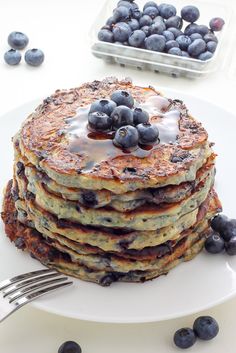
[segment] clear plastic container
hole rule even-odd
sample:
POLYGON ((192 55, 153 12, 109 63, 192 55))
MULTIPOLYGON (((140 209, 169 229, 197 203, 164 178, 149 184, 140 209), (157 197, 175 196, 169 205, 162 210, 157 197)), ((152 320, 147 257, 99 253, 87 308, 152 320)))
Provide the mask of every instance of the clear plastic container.
MULTIPOLYGON (((222 62, 219 58, 228 29, 232 12, 230 8, 223 3, 200 1, 191 2, 200 9, 201 17, 196 23, 208 25, 211 17, 222 17, 226 21, 222 31, 216 34, 219 40, 217 48, 212 58, 206 61, 201 61, 196 59, 183 57, 137 48, 99 41, 97 37, 97 33, 111 15, 113 10, 116 6, 118 1, 110 0, 106 0, 92 27, 90 34, 92 41, 92 52, 97 58, 101 58, 110 63, 116 63, 122 66, 131 66, 141 70, 150 70, 157 73, 161 72, 175 77, 184 76, 190 78, 198 78, 211 73, 221 68, 222 62)), ((191 4, 189 0, 172 0, 168 2, 177 7, 177 14, 180 14, 180 11, 183 6, 191 4)), ((140 0, 136 0, 141 10, 146 1, 140 0)))

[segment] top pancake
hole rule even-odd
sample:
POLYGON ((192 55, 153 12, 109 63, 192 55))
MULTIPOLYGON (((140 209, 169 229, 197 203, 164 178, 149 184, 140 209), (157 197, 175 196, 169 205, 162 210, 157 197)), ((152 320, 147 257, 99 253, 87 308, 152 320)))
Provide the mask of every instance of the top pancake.
MULTIPOLYGON (((15 143, 18 144, 22 155, 26 157, 31 163, 44 172, 59 184, 69 187, 83 188, 93 190, 107 189, 116 194, 121 194, 125 192, 150 187, 158 187, 171 184, 179 184, 184 181, 194 180, 198 169, 205 163, 207 158, 212 154, 207 133, 201 124, 189 115, 186 107, 182 102, 169 100, 169 110, 179 110, 178 133, 176 141, 160 143, 142 158, 132 153, 124 154, 119 152, 114 156, 108 156, 106 153, 99 163, 94 164, 93 156, 95 148, 91 148, 91 154, 80 149, 79 153, 71 150, 69 135, 64 133, 67 128, 68 118, 74 117, 78 108, 86 107, 94 101, 103 98, 109 98, 113 91, 120 89, 129 91, 135 99, 136 105, 143 104, 151 97, 161 95, 153 87, 146 88, 135 86, 128 80, 120 81, 114 78, 107 79, 84 84, 78 88, 67 90, 57 91, 43 102, 28 118, 23 125, 21 131, 15 136, 15 143)), ((150 116, 150 121, 155 121, 156 116, 150 116)), ((80 144, 83 146, 83 139, 80 144)))

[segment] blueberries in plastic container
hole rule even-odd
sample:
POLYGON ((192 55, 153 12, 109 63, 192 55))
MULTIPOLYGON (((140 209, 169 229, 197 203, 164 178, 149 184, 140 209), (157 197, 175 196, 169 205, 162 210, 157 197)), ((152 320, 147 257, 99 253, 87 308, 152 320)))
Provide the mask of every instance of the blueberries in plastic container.
POLYGON ((173 47, 168 50, 168 54, 179 56, 182 56, 182 52, 180 48, 176 47, 173 47))
POLYGON ((139 23, 137 19, 133 19, 133 18, 129 20, 128 19, 127 23, 130 27, 132 31, 139 29, 140 27, 139 23))
POLYGON ((44 59, 44 54, 42 50, 33 48, 35 49, 33 49, 27 50, 25 54, 25 59, 26 63, 30 65, 31 66, 39 66, 43 63, 44 59))
POLYGON ((145 45, 146 49, 159 52, 163 52, 165 47, 165 37, 161 35, 155 34, 153 34, 151 35, 145 39, 145 45))
POLYGON ((203 36, 205 36, 208 32, 209 34, 209 28, 205 25, 198 25, 196 33, 198 33, 202 35, 203 36))
POLYGON ((106 114, 102 112, 97 112, 99 111, 95 112, 89 113, 88 117, 88 121, 89 125, 93 130, 100 131, 106 131, 111 129, 112 125, 112 118, 110 117, 106 114))
POLYGON ((113 43, 114 42, 114 38, 113 34, 110 30, 106 29, 101 29, 98 33, 98 39, 101 41, 113 43))
POLYGON ((201 53, 198 57, 199 60, 206 61, 212 58, 213 57, 213 53, 209 52, 211 51, 208 51, 201 53))
POLYGON ((136 31, 132 32, 128 40, 128 42, 131 46, 136 47, 142 47, 143 44, 146 37, 145 33, 143 32, 145 31, 139 30, 134 30, 136 31))
POLYGON ((114 41, 124 42, 127 41, 132 31, 128 24, 123 22, 117 22, 119 23, 115 24, 112 31, 113 31, 114 41))
POLYGON ((146 7, 143 12, 143 15, 149 15, 153 20, 157 15, 158 17, 159 12, 157 7, 151 6, 150 7, 146 7))
POLYGON ((188 52, 190 55, 191 56, 196 58, 197 57, 206 50, 206 44, 204 40, 202 39, 195 39, 188 47, 188 52))
POLYGON ((124 90, 117 90, 112 93, 111 98, 118 106, 120 105, 124 105, 130 108, 132 108, 134 104, 134 100, 132 96, 128 91, 124 90))
POLYGON ((198 20, 199 16, 200 18, 200 13, 198 8, 195 6, 189 5, 184 7, 183 7, 181 11, 181 16, 184 20, 188 22, 193 23, 198 20))
POLYGON ((169 40, 171 41, 167 41, 166 44, 165 49, 167 52, 172 48, 177 47, 175 48, 179 48, 179 46, 178 42, 174 40, 169 40))
POLYGON ((170 4, 169 4, 164 3, 160 4, 158 8, 161 16, 165 19, 167 19, 171 17, 176 15, 177 11, 175 7, 174 6, 170 4))
POLYGON ((159 131, 157 127, 156 126, 149 123, 141 123, 141 124, 136 125, 139 136, 139 142, 144 145, 152 145, 158 141, 159 133, 159 131))
POLYGON ((139 20, 140 27, 146 26, 150 26, 152 24, 152 20, 150 16, 146 15, 143 15, 139 20))
POLYGON ((176 28, 172 27, 167 29, 169 30, 168 31, 172 32, 173 33, 175 38, 176 38, 181 35, 183 35, 183 32, 176 28))
POLYGON ((196 39, 202 39, 202 38, 201 34, 197 33, 194 33, 190 35, 190 39, 193 41, 196 39))
POLYGON ((134 125, 137 125, 141 123, 147 123, 149 119, 149 115, 146 111, 139 107, 138 107, 134 109, 133 114, 133 121, 134 125))
POLYGON ((165 30, 165 32, 164 30, 162 34, 166 39, 166 41, 169 41, 174 40, 175 37, 173 33, 167 30, 165 30))
POLYGON ((138 146, 139 136, 138 132, 136 128, 130 125, 127 125, 120 128, 116 131, 115 136, 113 142, 115 145, 122 148, 127 149, 138 146))
POLYGON ((208 43, 207 41, 207 50, 212 53, 214 53, 217 47, 217 43, 213 41, 209 41, 208 43))
POLYGON ((117 23, 119 21, 124 21, 130 18, 131 14, 131 9, 128 8, 124 6, 119 6, 121 7, 116 8, 113 13, 113 16, 117 23))
POLYGON ((19 51, 14 49, 11 49, 4 54, 4 59, 7 64, 12 66, 15 65, 19 64, 21 60, 21 55, 19 51))
POLYGON ((166 21, 165 23, 166 27, 167 28, 172 27, 176 28, 181 29, 183 25, 183 21, 181 17, 176 15, 176 16, 169 17, 166 21))
POLYGON ((174 342, 177 347, 184 349, 186 349, 192 346, 193 346, 196 341, 196 336, 194 332, 191 328, 182 328, 178 330, 177 330, 174 335, 174 342))
POLYGON ((118 2, 117 7, 121 7, 122 6, 126 7, 131 10, 133 7, 132 8, 132 3, 129 1, 122 0, 118 2))
POLYGON ((205 247, 206 251, 212 254, 216 254, 220 253, 224 251, 224 245, 225 247, 224 241, 219 235, 218 233, 213 233, 206 239, 205 243, 205 247))
POLYGON ((222 18, 216 17, 217 18, 212 18, 210 21, 209 25, 212 31, 221 31, 225 23, 225 22, 222 18))
POLYGON ((195 33, 198 33, 198 26, 199 28, 198 24, 194 23, 189 23, 191 24, 187 25, 184 31, 184 34, 189 36, 195 33))
POLYGON ((187 53, 189 52, 183 51, 182 52, 182 57, 186 57, 188 58, 191 56, 187 53))
POLYGON ((101 100, 97 100, 92 103, 90 108, 89 113, 98 112, 102 112, 110 116, 112 112, 115 108, 117 106, 115 102, 111 100, 105 99, 99 99, 101 100))
POLYGON ((146 2, 143 8, 143 12, 147 7, 156 7, 158 10, 158 6, 156 2, 154 1, 150 1, 146 2))
MULTIPOLYGON (((112 16, 108 18, 106 22, 106 25, 110 27, 109 28, 114 24, 116 23, 116 21, 114 17, 112 16)), ((103 26, 102 30, 104 28, 103 26)))
POLYGON ((142 13, 138 8, 134 8, 133 10, 132 8, 132 17, 138 20, 141 18, 142 14, 142 13))
POLYGON ((150 33, 150 27, 148 26, 144 26, 140 28, 145 34, 147 37, 150 33))
POLYGON ((183 35, 179 36, 176 39, 176 40, 178 43, 181 50, 187 50, 188 47, 192 42, 189 36, 183 35))
POLYGON ((163 34, 163 33, 166 28, 164 22, 163 23, 161 22, 157 22, 153 23, 150 27, 150 34, 163 34))
POLYGON ((193 329, 198 338, 202 339, 203 340, 210 340, 214 338, 218 333, 219 332, 219 328, 218 324, 215 319, 209 316, 201 316, 195 320, 193 325, 193 329))
POLYGON ((11 48, 16 49, 24 49, 28 44, 29 40, 27 36, 23 33, 22 32, 14 31, 15 32, 11 32, 8 37, 8 44, 9 44, 11 48))
POLYGON ((205 35, 204 34, 204 38, 205 42, 213 41, 217 43, 218 43, 218 39, 217 38, 213 33, 210 32, 208 33, 205 35))

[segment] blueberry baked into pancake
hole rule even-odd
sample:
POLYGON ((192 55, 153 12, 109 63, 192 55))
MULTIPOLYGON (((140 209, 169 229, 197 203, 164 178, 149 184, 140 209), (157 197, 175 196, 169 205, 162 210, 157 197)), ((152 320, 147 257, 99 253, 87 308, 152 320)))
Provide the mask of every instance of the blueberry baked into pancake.
POLYGON ((115 77, 84 84, 76 89, 57 91, 45 100, 26 120, 13 140, 15 153, 13 178, 6 187, 2 213, 6 234, 17 247, 27 251, 45 265, 72 276, 106 286, 115 281, 144 282, 164 274, 180 263, 191 259, 200 252, 209 233, 209 222, 221 209, 221 204, 214 189, 215 157, 207 133, 200 123, 190 116, 184 102, 165 98, 155 88, 134 86, 130 80, 118 81, 115 77))

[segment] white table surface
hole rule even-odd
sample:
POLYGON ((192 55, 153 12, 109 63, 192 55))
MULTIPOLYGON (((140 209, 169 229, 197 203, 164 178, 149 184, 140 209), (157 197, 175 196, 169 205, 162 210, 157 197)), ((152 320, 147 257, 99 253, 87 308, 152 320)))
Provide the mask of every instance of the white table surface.
MULTIPOLYGON (((195 95, 216 103, 231 111, 235 110, 236 70, 234 64, 235 51, 232 44, 225 45, 225 53, 229 52, 227 45, 231 45, 229 57, 223 63, 223 69, 209 77, 199 80, 174 79, 166 76, 145 72, 140 72, 130 69, 105 64, 91 55, 89 39, 87 33, 103 1, 96 0, 0 0, 0 115, 30 100, 41 97, 45 97, 58 88, 68 88, 76 86, 86 81, 102 78, 106 76, 132 77, 137 84, 152 85, 158 87, 168 87, 195 95), (8 48, 7 37, 12 30, 17 30, 27 33, 30 39, 29 48, 37 47, 43 49, 45 53, 45 63, 39 68, 29 68, 23 61, 19 67, 8 67, 1 58, 8 48)), ((157 323, 132 325, 113 325, 85 322, 61 317, 43 312, 29 306, 22 309, 0 325, 0 352, 9 353, 56 353, 60 344, 66 340, 74 340, 80 342, 84 353, 132 353, 177 352, 178 350, 172 343, 172 336, 176 329, 185 326, 190 326, 198 314, 180 319, 157 323)), ((235 352, 235 348, 236 298, 206 312, 216 318, 220 325, 220 333, 216 339, 207 343, 199 342, 189 351, 193 352, 210 353, 235 352)), ((236 10, 236 4, 234 0, 223 0, 236 10)), ((212 17, 216 14, 212 5, 212 17)), ((222 116, 222 129, 224 121, 222 116)), ((188 2, 194 4, 194 0, 188 2)))

